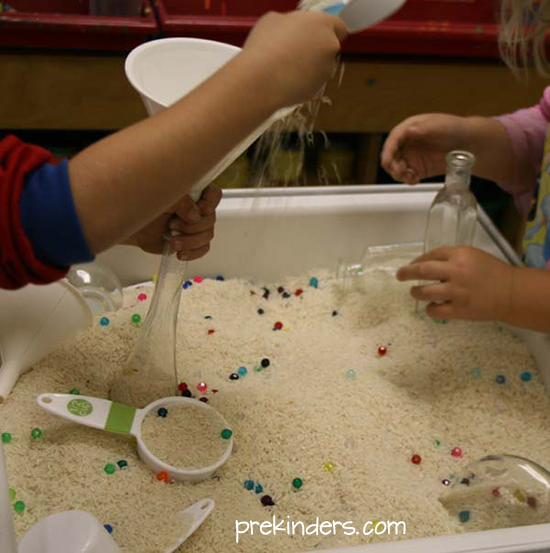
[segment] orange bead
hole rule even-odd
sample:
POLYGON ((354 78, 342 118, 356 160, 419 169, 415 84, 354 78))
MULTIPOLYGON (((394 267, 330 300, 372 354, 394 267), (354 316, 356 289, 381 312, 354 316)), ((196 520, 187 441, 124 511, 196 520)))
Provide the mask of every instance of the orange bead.
POLYGON ((157 480, 165 482, 168 482, 169 478, 169 476, 167 472, 165 471, 161 471, 161 472, 157 474, 157 480))

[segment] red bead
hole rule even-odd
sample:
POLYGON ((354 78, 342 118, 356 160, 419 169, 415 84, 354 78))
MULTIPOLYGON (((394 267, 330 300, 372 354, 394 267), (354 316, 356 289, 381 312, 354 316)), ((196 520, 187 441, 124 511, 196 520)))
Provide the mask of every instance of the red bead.
POLYGON ((417 465, 421 463, 421 459, 422 460, 420 455, 415 454, 415 455, 412 456, 411 461, 412 463, 417 465))
POLYGON ((386 355, 387 351, 387 348, 384 346, 379 346, 378 350, 378 354, 379 356, 383 356, 386 355))
POLYGON ((284 291, 284 289, 281 285, 280 288, 279 286, 277 290, 278 292, 279 293, 283 293, 284 291))
POLYGON ((209 329, 208 331, 208 335, 212 335, 215 331, 214 329, 209 329))
POLYGON ((208 387, 206 383, 204 382, 199 382, 198 386, 197 384, 197 388, 200 392, 204 392, 206 391, 208 387))
POLYGON ((498 498, 501 495, 499 491, 499 488, 496 488, 492 490, 492 494, 493 496, 498 498))
POLYGON ((178 384, 178 389, 181 391, 187 390, 188 388, 188 387, 187 383, 183 382, 182 382, 178 384))
POLYGON ((274 328, 278 330, 281 330, 283 328, 283 324, 281 322, 277 322, 274 324, 274 328))
POLYGON ((462 456, 463 453, 460 447, 454 447, 451 452, 452 456, 457 458, 462 456))
POLYGON ((537 502, 536 498, 532 497, 527 498, 527 502, 528 506, 534 509, 537 507, 537 502))
POLYGON ((168 482, 169 478, 169 476, 167 472, 165 471, 161 471, 161 472, 157 474, 157 480, 165 482, 168 482))
POLYGON ((143 301, 147 299, 147 295, 144 293, 140 293, 138 296, 138 300, 141 301, 143 301))
POLYGON ((298 296, 300 296, 303 292, 303 290, 302 289, 298 289, 295 291, 295 295, 298 296))
POLYGON ((202 398, 199 398, 199 402, 200 401, 204 403, 208 403, 208 398, 204 397, 200 397, 202 398))
POLYGON ((218 392, 218 389, 212 389, 212 393, 214 393, 214 394, 218 392))

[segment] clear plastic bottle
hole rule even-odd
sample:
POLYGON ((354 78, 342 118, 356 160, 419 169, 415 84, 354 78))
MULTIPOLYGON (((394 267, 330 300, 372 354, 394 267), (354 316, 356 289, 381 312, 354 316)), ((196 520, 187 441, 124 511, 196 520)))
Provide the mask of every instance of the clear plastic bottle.
POLYGON ((141 408, 160 398, 177 395, 178 377, 176 363, 176 331, 181 292, 187 263, 179 260, 166 241, 153 298, 143 326, 131 353, 124 367, 111 386, 110 398, 115 401, 141 408))
POLYGON ((475 156, 469 152, 456 150, 447 154, 446 159, 447 167, 445 185, 436 196, 430 208, 429 212, 425 238, 425 252, 444 246, 471 245, 474 237, 477 217, 477 202, 474 196, 469 190, 472 169, 475 163, 475 156))

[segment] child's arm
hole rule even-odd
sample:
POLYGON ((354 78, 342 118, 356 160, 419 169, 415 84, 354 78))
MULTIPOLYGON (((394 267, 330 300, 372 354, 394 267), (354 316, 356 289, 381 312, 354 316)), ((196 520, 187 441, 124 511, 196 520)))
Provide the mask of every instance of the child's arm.
POLYGON ((345 25, 336 17, 314 12, 295 12, 288 14, 269 14, 260 20, 244 46, 243 52, 197 89, 168 109, 93 145, 74 157, 69 164, 69 173, 75 206, 90 249, 95 254, 133 233, 170 206, 219 160, 279 108, 303 102, 311 97, 333 73, 340 44, 339 40, 346 35, 345 25))
POLYGON ((411 287, 411 296, 417 300, 429 302, 426 311, 429 316, 439 319, 495 320, 543 332, 550 332, 550 272, 546 270, 532 269, 514 267, 479 249, 467 247, 449 247, 436 249, 421 256, 408 265, 399 269, 397 276, 399 281, 418 280, 439 281, 434 284, 411 287))

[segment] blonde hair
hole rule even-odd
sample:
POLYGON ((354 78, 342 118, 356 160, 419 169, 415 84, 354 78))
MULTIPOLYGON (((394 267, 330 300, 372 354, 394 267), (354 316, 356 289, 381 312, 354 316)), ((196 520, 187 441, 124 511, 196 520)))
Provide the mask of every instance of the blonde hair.
POLYGON ((501 27, 499 37, 499 44, 500 52, 504 61, 516 74, 533 64, 540 75, 550 76, 550 68, 545 49, 545 41, 546 31, 550 24, 550 0, 501 0, 501 27))

